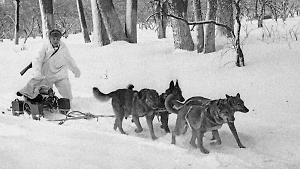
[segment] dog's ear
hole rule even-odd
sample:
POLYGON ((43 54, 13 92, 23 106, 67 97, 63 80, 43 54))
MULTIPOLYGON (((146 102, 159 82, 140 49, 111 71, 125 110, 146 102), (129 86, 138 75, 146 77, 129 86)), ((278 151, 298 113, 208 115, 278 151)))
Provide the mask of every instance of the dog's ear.
POLYGON ((225 95, 228 100, 230 98, 230 96, 226 94, 227 95, 225 95))
POLYGON ((169 88, 173 88, 174 87, 174 83, 173 79, 170 83, 169 88))
POLYGON ((179 87, 178 79, 176 79, 176 83, 175 86, 178 87, 179 87))
POLYGON ((238 92, 236 96, 238 98, 240 98, 240 94, 238 92))

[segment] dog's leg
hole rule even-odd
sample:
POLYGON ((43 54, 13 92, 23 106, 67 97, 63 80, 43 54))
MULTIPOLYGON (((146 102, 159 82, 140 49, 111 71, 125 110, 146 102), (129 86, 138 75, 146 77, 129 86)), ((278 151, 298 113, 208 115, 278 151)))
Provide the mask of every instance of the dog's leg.
POLYGON ((174 144, 175 146, 176 142, 176 135, 174 131, 172 133, 172 139, 171 144, 174 144))
POLYGON ((138 116, 134 115, 132 115, 133 122, 134 122, 137 128, 135 130, 136 133, 139 133, 143 131, 143 129, 140 123, 139 118, 138 116))
POLYGON ((246 148, 241 142, 239 138, 235 127, 234 122, 229 122, 227 123, 233 135, 236 140, 237 143, 240 148, 246 148))
POLYGON ((189 127, 187 123, 184 127, 183 132, 182 134, 186 134, 187 131, 189 127))
POLYGON ((126 134, 123 129, 122 126, 122 122, 124 118, 124 109, 122 109, 120 105, 113 105, 113 110, 116 116, 114 125, 114 129, 115 131, 118 127, 119 131, 123 134, 126 134))
POLYGON ((191 145, 195 148, 197 148, 196 141, 197 135, 197 131, 193 129, 192 130, 192 136, 190 142, 191 145))
POLYGON ((125 133, 122 127, 122 123, 123 119, 122 117, 116 117, 114 127, 114 131, 115 129, 116 131, 117 127, 122 134, 128 134, 126 133, 125 133))
POLYGON ((217 142, 212 142, 211 145, 221 145, 221 143, 222 143, 219 135, 218 130, 212 130, 212 134, 216 141, 217 142))
POLYGON ((154 132, 153 125, 154 114, 152 112, 152 115, 147 116, 146 114, 146 118, 149 130, 150 130, 150 134, 153 141, 154 140, 158 138, 156 137, 154 132))
POLYGON ((197 133, 198 147, 199 147, 201 152, 205 154, 208 154, 210 152, 204 148, 203 145, 203 139, 205 131, 201 131, 197 130, 196 133, 197 133))
POLYGON ((161 120, 161 124, 162 122, 161 128, 163 128, 164 129, 166 133, 170 133, 170 130, 168 126, 168 121, 169 113, 167 112, 162 112, 161 114, 160 112, 161 120))

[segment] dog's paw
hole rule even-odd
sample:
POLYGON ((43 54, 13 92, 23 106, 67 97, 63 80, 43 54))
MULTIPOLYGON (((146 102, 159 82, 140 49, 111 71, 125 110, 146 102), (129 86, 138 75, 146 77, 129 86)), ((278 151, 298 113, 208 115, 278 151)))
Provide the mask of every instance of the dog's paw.
POLYGON ((215 141, 213 142, 211 142, 210 145, 217 146, 217 145, 221 145, 221 142, 215 141))
POLYGON ((194 142, 190 142, 191 146, 195 148, 197 148, 197 146, 194 142))
POLYGON ((241 144, 241 145, 238 146, 241 148, 247 148, 245 146, 241 144))
POLYGON ((135 131, 137 133, 139 133, 143 131, 143 129, 141 128, 136 128, 135 131))
POLYGON ((175 144, 174 145, 176 144, 176 140, 175 137, 172 136, 172 139, 171 144, 175 144))
POLYGON ((199 150, 201 151, 201 152, 205 154, 208 154, 209 152, 209 151, 203 148, 199 150))
POLYGON ((151 136, 152 140, 155 140, 159 138, 155 136, 151 136))

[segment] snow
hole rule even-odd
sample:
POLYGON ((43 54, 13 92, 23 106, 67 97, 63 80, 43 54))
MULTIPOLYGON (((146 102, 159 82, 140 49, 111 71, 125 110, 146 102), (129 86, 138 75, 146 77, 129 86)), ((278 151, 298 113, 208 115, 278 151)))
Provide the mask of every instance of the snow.
MULTIPOLYGON (((251 168, 264 168, 293 169, 300 168, 300 122, 300 75, 300 43, 290 36, 300 22, 300 18, 293 18, 284 23, 267 20, 265 29, 256 29, 256 22, 244 22, 243 37, 249 34, 248 38, 243 38, 243 51, 245 56, 246 66, 241 68, 234 66, 235 54, 226 39, 218 37, 217 52, 209 54, 202 54, 174 49, 171 29, 168 29, 167 39, 157 40, 156 32, 148 30, 138 30, 138 43, 115 42, 105 47, 99 47, 95 44, 85 44, 81 34, 70 35, 68 39, 62 39, 67 45, 72 55, 81 69, 82 75, 78 80, 70 71, 70 77, 74 98, 72 109, 95 114, 112 115, 113 113, 110 102, 100 103, 92 95, 92 87, 96 86, 105 93, 134 84, 136 91, 145 88, 152 88, 161 93, 167 89, 170 81, 178 79, 185 98, 196 96, 202 96, 213 99, 225 98, 225 94, 232 95, 239 93, 250 111, 245 114, 237 112, 235 124, 241 141, 247 148, 239 149, 227 125, 225 125, 219 130, 222 141, 222 146, 210 145, 211 132, 205 134, 204 145, 210 152, 207 156, 188 144, 191 134, 190 130, 183 136, 177 137, 177 145, 171 145, 171 135, 166 133, 161 129, 158 120, 154 118, 154 130, 158 138, 155 142, 151 139, 145 118, 140 118, 144 131, 140 133, 134 133, 135 126, 130 118, 123 121, 124 130, 129 134, 124 136, 117 130, 113 130, 114 118, 105 118, 67 121, 61 126, 44 118, 39 121, 34 121, 27 115, 15 117, 6 109, 10 107, 12 101, 18 97, 14 94, 24 86, 33 74, 33 70, 29 70, 24 76, 20 76, 19 72, 30 63, 42 43, 42 38, 31 39, 24 45, 14 46, 13 41, 5 40, 0 43, 0 57, 1 61, 0 74, 0 110, 5 113, 0 115, 0 169, 14 169, 18 168, 27 169, 43 168, 64 169, 91 169, 96 168, 115 169, 119 168, 128 169, 169 169, 228 168, 232 169, 251 168), (269 31, 272 36, 266 36, 269 31)), ((174 127, 176 116, 171 114, 169 122, 171 131, 174 127)))

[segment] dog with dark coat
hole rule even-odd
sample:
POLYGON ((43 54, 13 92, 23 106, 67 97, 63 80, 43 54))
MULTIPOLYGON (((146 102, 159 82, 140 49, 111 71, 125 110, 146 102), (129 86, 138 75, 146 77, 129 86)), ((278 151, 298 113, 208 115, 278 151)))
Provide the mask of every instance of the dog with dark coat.
MULTIPOLYGON (((181 102, 182 102, 185 100, 183 96, 182 95, 182 91, 179 85, 178 81, 177 79, 175 84, 174 85, 174 81, 171 81, 169 85, 169 88, 163 93, 159 96, 159 110, 162 110, 157 113, 160 118, 161 122, 161 128, 162 128, 166 131, 164 132, 170 133, 170 130, 168 126, 169 116, 170 113, 166 110, 165 105, 165 101, 166 97, 170 95, 171 94, 173 95, 175 99, 181 102)), ((172 106, 174 106, 173 104, 172 106)))
POLYGON ((155 90, 151 89, 143 89, 139 92, 134 90, 132 84, 128 88, 124 89, 118 89, 107 94, 102 93, 97 87, 94 87, 93 90, 94 97, 98 100, 102 102, 108 101, 112 98, 112 104, 113 110, 115 114, 115 119, 114 128, 116 131, 117 127, 122 134, 126 134, 122 126, 123 119, 129 117, 127 116, 132 115, 132 120, 136 125, 137 129, 134 130, 138 133, 141 132, 143 129, 140 123, 139 118, 145 116, 152 140, 158 139, 154 133, 153 124, 153 120, 155 115, 154 112, 158 107, 159 99, 159 95, 155 90))
POLYGON ((206 131, 212 131, 213 137, 217 140, 216 144, 221 144, 221 140, 219 136, 218 130, 222 125, 223 123, 227 123, 236 140, 239 147, 241 148, 245 148, 241 142, 238 136, 234 123, 234 114, 237 110, 246 114, 249 110, 245 106, 243 101, 240 97, 240 93, 236 96, 230 96, 226 95, 226 99, 212 100, 199 96, 188 99, 185 103, 181 103, 176 100, 172 95, 168 96, 165 102, 165 106, 169 112, 177 114, 177 118, 175 128, 172 134, 172 144, 175 144, 175 136, 185 133, 187 128, 187 123, 192 130, 192 137, 190 143, 192 146, 197 147, 195 142, 198 138, 198 145, 202 153, 208 153, 208 151, 203 148, 202 141, 203 136, 206 131), (181 104, 179 109, 175 109, 170 105, 172 102, 177 104, 181 104))

